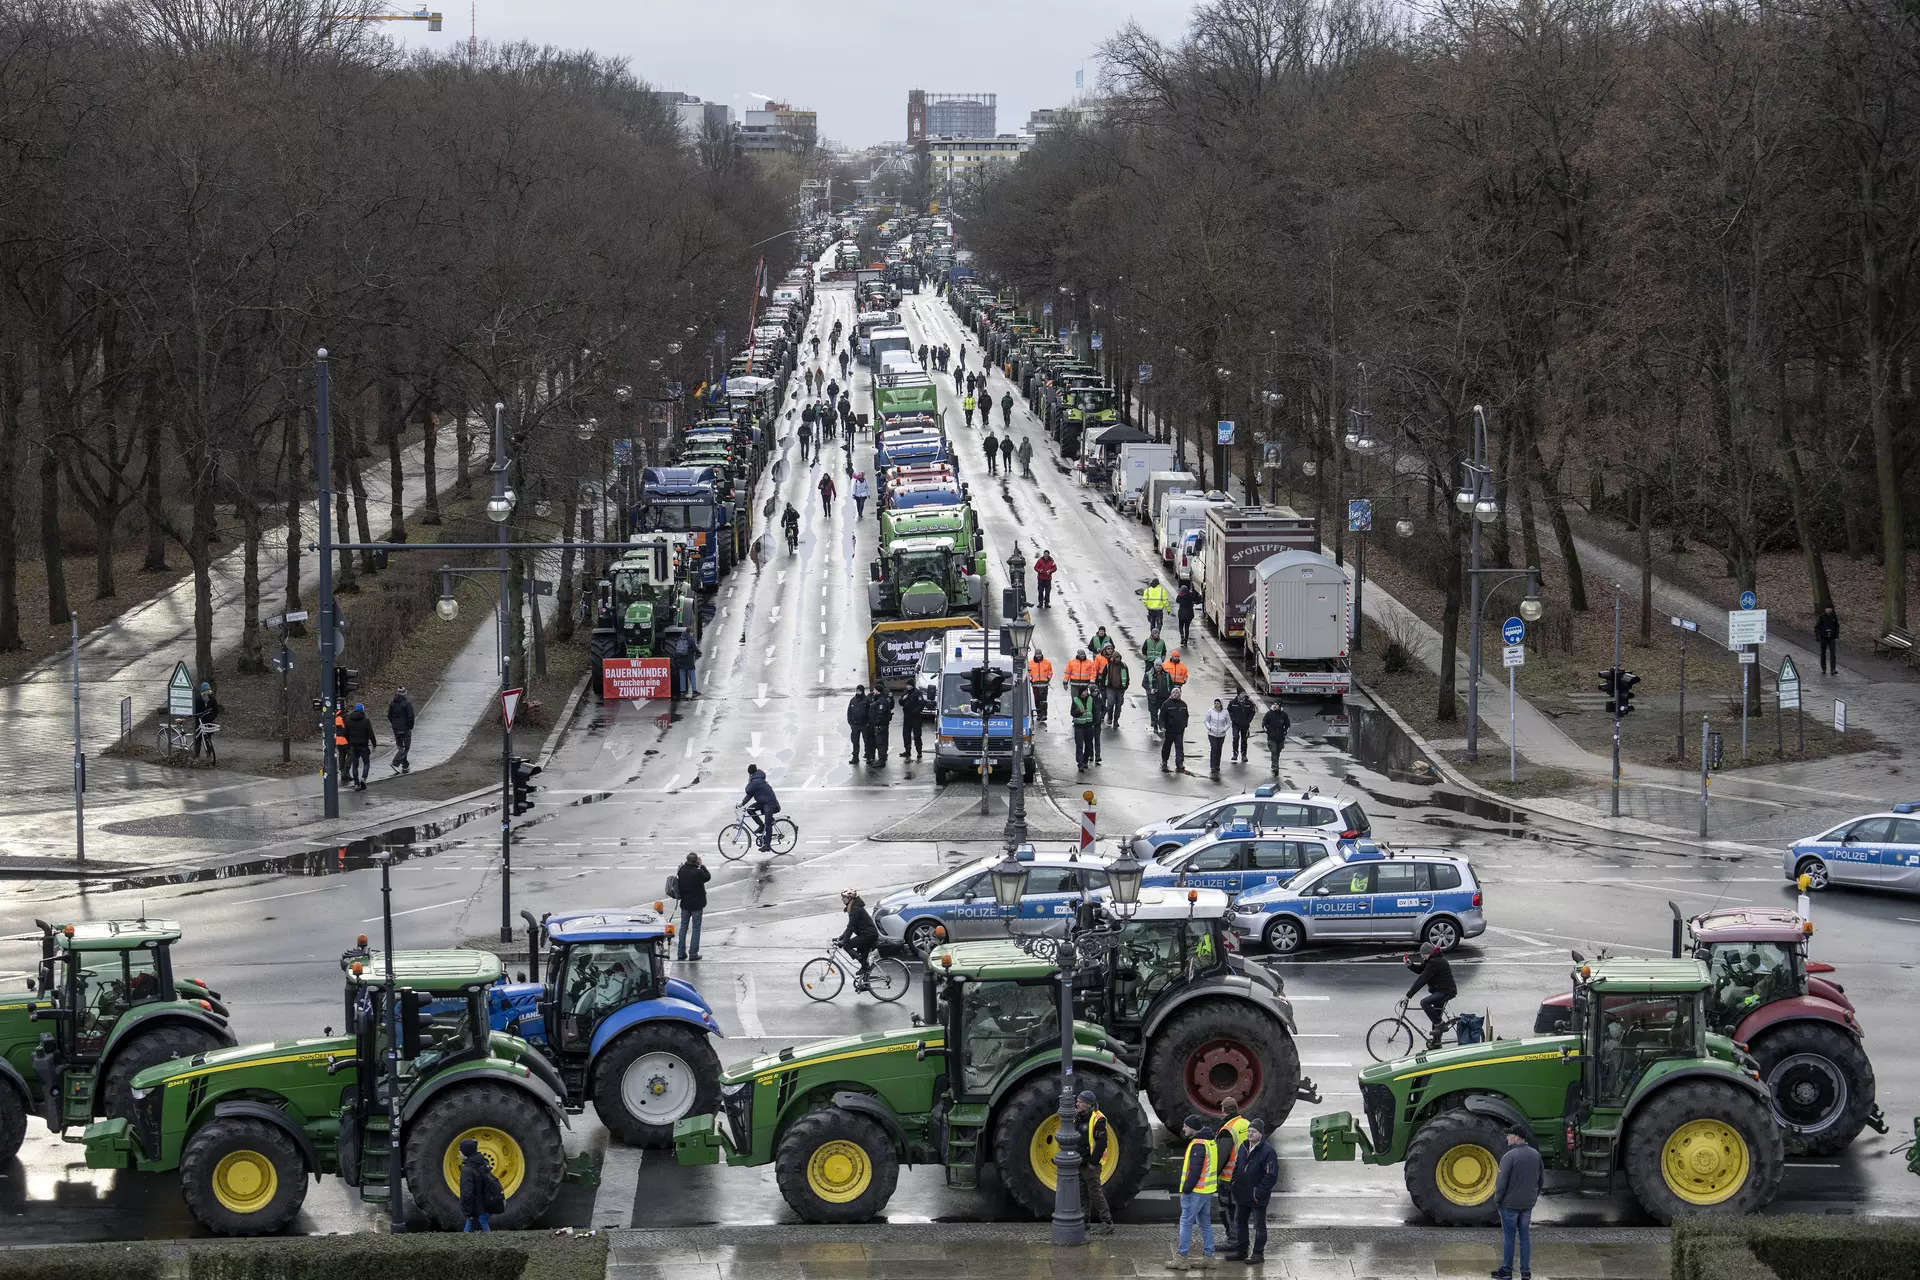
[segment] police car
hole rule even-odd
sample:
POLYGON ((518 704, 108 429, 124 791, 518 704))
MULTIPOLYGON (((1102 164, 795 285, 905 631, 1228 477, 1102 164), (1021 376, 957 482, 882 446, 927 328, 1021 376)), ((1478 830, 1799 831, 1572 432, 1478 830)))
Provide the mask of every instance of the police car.
POLYGON ((1234 900, 1230 928, 1242 940, 1261 942, 1277 954, 1292 954, 1309 942, 1386 941, 1403 943, 1430 942, 1443 951, 1485 931, 1482 893, 1467 860, 1434 851, 1393 851, 1353 849, 1314 864, 1285 884, 1244 891, 1234 900))
POLYGON ((1783 858, 1783 875, 1791 881, 1807 875, 1812 889, 1824 889, 1832 885, 1854 885, 1920 892, 1920 801, 1895 804, 1890 810, 1856 817, 1814 837, 1795 842, 1783 858))
POLYGON ((1344 848, 1378 849, 1371 841, 1360 841, 1356 845, 1343 841, 1338 834, 1307 830, 1264 830, 1243 819, 1235 819, 1200 839, 1148 862, 1142 885, 1203 887, 1223 890, 1231 896, 1252 889, 1286 884, 1302 871, 1326 859, 1339 856, 1344 848))
POLYGON ((1357 801, 1321 794, 1316 787, 1302 792, 1284 792, 1275 784, 1264 784, 1251 792, 1209 802, 1173 818, 1137 829, 1130 838, 1133 855, 1143 862, 1164 856, 1238 819, 1263 830, 1283 829, 1328 833, 1347 841, 1365 840, 1372 832, 1365 812, 1357 801))
POLYGON ((939 943, 934 928, 945 925, 947 941, 1006 937, 1009 922, 1016 922, 1021 933, 1052 932, 1035 926, 1052 922, 1063 934, 1082 896, 1108 890, 1107 859, 1036 853, 1030 845, 1023 845, 1015 852, 1030 872, 1018 912, 1003 912, 996 902, 989 872, 1000 856, 989 856, 882 898, 872 912, 884 947, 902 947, 924 957, 939 943))

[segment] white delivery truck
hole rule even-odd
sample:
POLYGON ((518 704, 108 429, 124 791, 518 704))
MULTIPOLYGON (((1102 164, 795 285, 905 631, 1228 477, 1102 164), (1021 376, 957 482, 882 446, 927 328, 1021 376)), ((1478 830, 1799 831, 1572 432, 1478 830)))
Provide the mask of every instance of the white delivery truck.
POLYGON ((1138 510, 1143 498, 1148 478, 1154 472, 1171 470, 1174 466, 1175 446, 1167 443, 1137 442, 1120 445, 1111 472, 1111 498, 1123 514, 1131 514, 1138 510))
POLYGON ((1337 562, 1317 552, 1297 549, 1278 552, 1258 562, 1252 573, 1253 594, 1245 618, 1245 643, 1260 688, 1269 693, 1331 699, 1345 698, 1350 689, 1351 593, 1349 579, 1337 562))
POLYGON ((1166 496, 1171 493, 1197 491, 1201 487, 1193 473, 1186 471, 1157 471, 1149 474, 1141 504, 1141 517, 1150 528, 1156 527, 1166 496))
POLYGON ((1207 511, 1214 506, 1234 505, 1228 495, 1220 491, 1186 491, 1172 493, 1161 502, 1159 517, 1155 524, 1155 544, 1164 562, 1171 564, 1176 560, 1185 534, 1205 527, 1207 511))

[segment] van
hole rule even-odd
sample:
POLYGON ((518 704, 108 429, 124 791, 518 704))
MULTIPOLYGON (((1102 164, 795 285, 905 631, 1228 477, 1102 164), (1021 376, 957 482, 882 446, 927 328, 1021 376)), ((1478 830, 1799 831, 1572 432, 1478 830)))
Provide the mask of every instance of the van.
MULTIPOLYGON (((1001 650, 996 630, 989 645, 987 634, 976 628, 950 630, 944 638, 945 650, 941 663, 936 736, 935 781, 938 786, 955 777, 977 778, 985 734, 985 751, 991 770, 1010 768, 1015 758, 1013 689, 1014 661, 1012 655, 1001 650), (1011 686, 999 713, 985 719, 970 708, 971 696, 966 687, 969 671, 983 665, 1009 674, 1011 686)), ((1031 783, 1034 773, 1032 732, 1033 716, 1030 704, 1022 721, 1019 752, 1024 779, 1031 783)))

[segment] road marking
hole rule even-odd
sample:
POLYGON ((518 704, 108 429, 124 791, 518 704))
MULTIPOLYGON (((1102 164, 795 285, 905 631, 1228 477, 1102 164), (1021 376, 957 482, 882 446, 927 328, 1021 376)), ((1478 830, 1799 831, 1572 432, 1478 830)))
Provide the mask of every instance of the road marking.
POLYGON ((764 708, 768 700, 768 683, 760 682, 757 686, 757 693, 753 704, 758 708, 764 708))
MULTIPOLYGON (((395 918, 462 904, 466 902, 466 897, 441 903, 418 907, 391 913, 395 918)), ((385 917, 377 916, 364 919, 360 923, 372 923, 379 922, 385 917)))
POLYGON ((690 739, 686 744, 683 753, 683 758, 690 758, 694 750, 694 742, 690 739))
POLYGON ((591 1222, 595 1229, 625 1228, 630 1226, 637 1195, 640 1170, 646 1151, 610 1139, 603 1159, 598 1188, 594 1197, 591 1222))
POLYGON ((743 1035, 753 1038, 763 1038, 766 1034, 760 1018, 757 1006, 757 989, 751 972, 742 972, 736 978, 737 996, 737 1014, 743 1035))
POLYGON ((239 900, 227 905, 244 905, 252 903, 270 901, 331 891, 340 886, 326 886, 326 887, 303 890, 239 900))
POLYGON ((1543 948, 1549 945, 1544 941, 1512 930, 1488 926, 1488 932, 1496 933, 1515 938, 1534 947, 1543 948))
POLYGON ((750 749, 753 754, 757 756, 761 750, 762 734, 759 732, 753 732, 750 736, 750 749))
POLYGON ((676 772, 665 785, 658 789, 661 792, 669 792, 673 791, 680 781, 682 775, 676 772))

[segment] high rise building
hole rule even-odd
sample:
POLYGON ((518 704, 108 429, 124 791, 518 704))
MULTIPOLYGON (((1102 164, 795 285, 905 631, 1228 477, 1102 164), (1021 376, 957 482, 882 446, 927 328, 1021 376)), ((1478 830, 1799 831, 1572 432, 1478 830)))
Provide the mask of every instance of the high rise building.
POLYGON ((945 137, 981 138, 994 136, 996 132, 996 93, 931 93, 918 89, 909 91, 907 143, 916 144, 924 138, 945 137))

